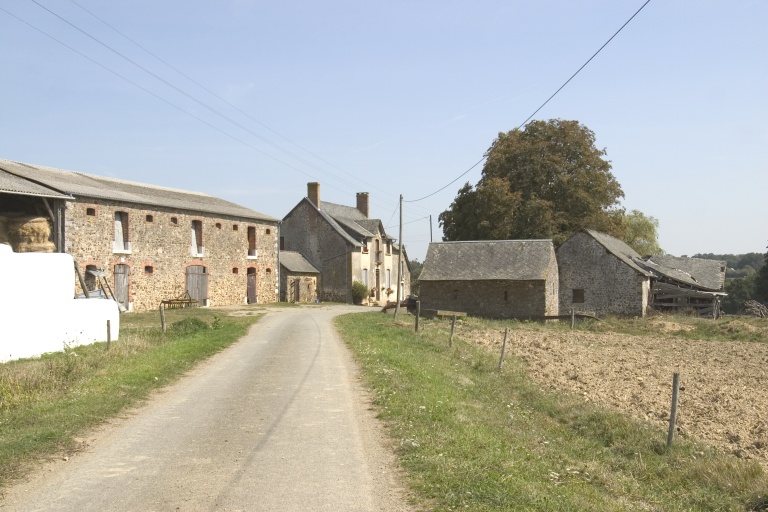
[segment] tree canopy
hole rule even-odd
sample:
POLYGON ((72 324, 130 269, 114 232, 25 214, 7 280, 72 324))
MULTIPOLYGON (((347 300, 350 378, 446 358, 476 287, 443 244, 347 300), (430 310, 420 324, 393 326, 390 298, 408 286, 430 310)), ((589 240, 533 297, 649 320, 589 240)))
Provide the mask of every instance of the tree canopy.
POLYGON ((444 240, 552 238, 556 243, 561 243, 580 228, 584 227, 621 237, 624 231, 623 212, 618 201, 625 195, 611 171, 611 163, 605 159, 606 151, 596 148, 594 132, 576 121, 554 119, 547 121, 532 121, 523 130, 515 129, 498 135, 487 152, 481 179, 474 188, 468 183, 463 186, 449 209, 440 214, 439 221, 444 233, 444 240))
POLYGON ((659 221, 654 217, 644 215, 640 210, 633 210, 622 217, 623 235, 622 233, 623 240, 639 254, 644 257, 653 255, 662 254, 664 252, 659 245, 658 240, 658 233, 659 221))

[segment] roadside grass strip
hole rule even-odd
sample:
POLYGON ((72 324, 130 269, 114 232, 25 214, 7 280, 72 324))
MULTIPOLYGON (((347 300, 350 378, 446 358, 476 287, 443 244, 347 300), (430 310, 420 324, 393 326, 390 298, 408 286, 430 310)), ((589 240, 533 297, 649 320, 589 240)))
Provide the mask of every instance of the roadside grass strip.
POLYGON ((494 356, 455 337, 452 348, 448 346, 450 321, 430 321, 422 331, 414 334, 410 316, 398 322, 378 312, 338 317, 337 326, 362 367, 363 377, 374 393, 376 407, 396 445, 408 478, 423 507, 432 510, 509 511, 516 510, 567 511, 611 511, 768 510, 768 478, 758 465, 681 438, 667 450, 665 432, 574 396, 542 388, 527 375, 524 362, 508 355, 501 371, 494 356))
POLYGON ((88 430, 143 400, 154 390, 175 381, 197 363, 237 341, 260 316, 228 317, 214 311, 195 308, 172 313, 166 334, 161 333, 157 312, 124 315, 121 319, 123 326, 118 340, 112 342, 108 351, 105 343, 67 348, 62 352, 46 354, 39 358, 21 360, 0 364, 0 488, 25 474, 36 462, 55 456, 65 456, 80 446, 76 438, 85 434, 88 430))

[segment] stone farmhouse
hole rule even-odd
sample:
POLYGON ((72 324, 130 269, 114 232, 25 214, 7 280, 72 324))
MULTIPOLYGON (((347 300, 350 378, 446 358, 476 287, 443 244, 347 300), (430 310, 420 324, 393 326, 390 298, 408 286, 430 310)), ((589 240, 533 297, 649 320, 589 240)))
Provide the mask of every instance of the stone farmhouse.
POLYGON ((693 310, 700 314, 718 316, 724 291, 725 262, 667 256, 655 256, 644 259, 624 242, 612 236, 583 228, 557 249, 557 257, 559 269, 560 311, 565 312, 573 310, 596 315, 626 315, 644 317, 651 309, 676 311, 693 310))
POLYGON ((369 303, 379 305, 396 300, 399 274, 401 298, 410 293, 410 272, 406 254, 403 249, 398 274, 398 262, 401 249, 385 231, 381 220, 369 218, 369 196, 367 192, 357 193, 356 208, 320 201, 320 183, 313 182, 307 184, 307 194, 282 220, 280 239, 280 250, 297 252, 320 272, 316 293, 321 301, 352 303, 352 284, 356 281, 363 283, 370 291, 369 303))
POLYGON ((95 289, 100 275, 105 277, 119 302, 128 310, 140 311, 157 308, 162 300, 177 298, 187 294, 201 304, 214 306, 276 301, 279 287, 278 248, 279 220, 236 204, 202 193, 179 190, 4 160, 0 160, 0 242, 10 243, 16 252, 31 251, 65 252, 73 256, 86 288, 95 289), (28 226, 41 220, 48 231, 43 235, 28 226))
POLYGON ((507 240, 503 241, 471 241, 430 243, 420 278, 420 298, 422 310, 440 310, 465 312, 473 316, 497 318, 537 319, 558 314, 558 269, 552 240, 507 240))

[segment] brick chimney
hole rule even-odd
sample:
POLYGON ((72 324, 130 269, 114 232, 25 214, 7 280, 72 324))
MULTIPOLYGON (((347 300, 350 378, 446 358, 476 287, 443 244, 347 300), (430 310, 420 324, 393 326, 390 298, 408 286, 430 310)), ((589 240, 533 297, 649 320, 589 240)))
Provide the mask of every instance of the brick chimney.
POLYGON ((307 184, 307 197, 316 207, 320 207, 320 182, 311 182, 307 184))
POLYGON ((369 192, 360 192, 356 194, 357 205, 357 209, 367 218, 369 218, 369 192))

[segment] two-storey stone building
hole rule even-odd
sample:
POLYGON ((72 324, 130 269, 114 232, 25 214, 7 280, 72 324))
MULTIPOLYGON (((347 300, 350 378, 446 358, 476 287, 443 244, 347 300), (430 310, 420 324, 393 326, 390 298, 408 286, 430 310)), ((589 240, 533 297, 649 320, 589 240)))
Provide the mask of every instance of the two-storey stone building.
POLYGON ((381 220, 369 218, 369 196, 368 192, 358 193, 356 208, 320 201, 320 183, 308 183, 308 194, 282 219, 280 246, 281 250, 297 252, 319 271, 317 294, 321 301, 352 302, 352 283, 356 281, 363 283, 369 289, 370 303, 382 305, 389 301, 396 301, 399 274, 400 298, 410 293, 410 272, 405 250, 399 259, 401 249, 385 231, 381 220), (401 267, 398 273, 398 261, 401 267))
POLYGON ((96 286, 95 275, 104 272, 117 299, 126 309, 138 311, 157 308, 162 300, 188 295, 203 305, 224 305, 277 301, 279 288, 278 243, 279 220, 231 202, 202 193, 178 190, 75 172, 0 160, 0 217, 11 219, 42 215, 50 219, 52 245, 55 250, 73 255, 88 289, 96 286))

